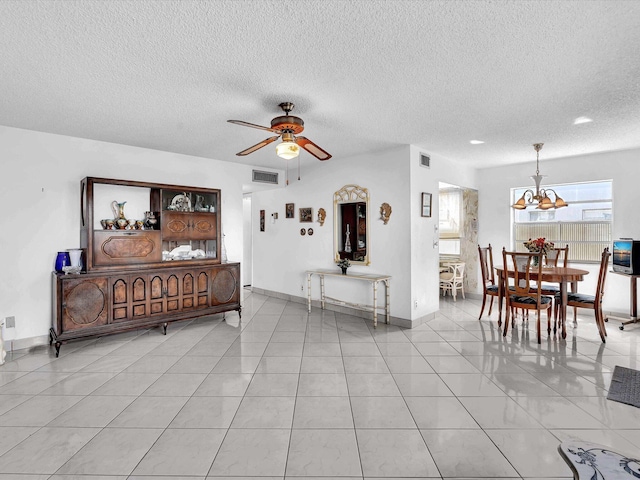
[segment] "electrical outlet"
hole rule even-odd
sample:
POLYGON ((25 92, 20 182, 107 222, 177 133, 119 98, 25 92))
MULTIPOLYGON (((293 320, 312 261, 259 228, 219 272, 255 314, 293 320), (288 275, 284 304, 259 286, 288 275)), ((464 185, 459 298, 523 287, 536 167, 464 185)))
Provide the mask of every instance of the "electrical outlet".
POLYGON ((6 323, 5 321, 6 328, 15 328, 16 320, 15 321, 15 316, 9 316, 11 317, 6 317, 6 323))
POLYGON ((417 310, 418 306, 418 301, 415 301, 414 304, 414 308, 416 308, 417 310))
POLYGON ((300 288, 301 286, 301 291, 304 291, 304 286, 302 283, 301 285, 300 288))

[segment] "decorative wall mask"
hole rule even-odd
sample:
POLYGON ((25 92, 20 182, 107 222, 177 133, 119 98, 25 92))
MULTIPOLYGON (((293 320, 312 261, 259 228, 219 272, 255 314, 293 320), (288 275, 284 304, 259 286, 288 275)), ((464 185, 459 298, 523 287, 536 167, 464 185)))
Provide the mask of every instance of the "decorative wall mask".
POLYGON ((381 219, 382 219, 385 225, 388 223, 392 210, 391 206, 387 203, 383 203, 380 208, 381 219))
POLYGON ((314 228, 310 228, 307 230, 307 234, 310 236, 312 236, 314 232, 313 229, 314 228))
POLYGON ((303 228, 301 228, 300 231, 300 235, 303 236, 306 234, 306 230, 303 228))
POLYGON ((326 216, 326 212, 324 208, 319 208, 318 211, 318 221, 320 224, 320 226, 323 226, 326 216))

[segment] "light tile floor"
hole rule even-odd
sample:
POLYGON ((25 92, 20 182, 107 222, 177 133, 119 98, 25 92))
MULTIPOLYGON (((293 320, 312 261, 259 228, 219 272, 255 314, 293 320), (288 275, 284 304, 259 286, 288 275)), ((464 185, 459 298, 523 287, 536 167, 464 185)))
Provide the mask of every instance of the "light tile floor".
POLYGON ((629 327, 622 333, 613 321, 608 325, 608 344, 601 344, 593 320, 580 317, 577 329, 570 322, 566 341, 545 336, 541 345, 537 345, 533 317, 528 325, 521 322, 504 339, 496 327, 496 313, 478 322, 479 302, 442 300, 440 313, 429 323, 411 330, 380 324, 374 331, 371 321, 315 308, 309 315, 303 305, 245 292, 242 322, 236 313, 171 324, 165 337, 158 328, 65 344, 58 359, 49 346, 12 353, 0 371, 0 480, 17 479, 77 480, 246 478, 258 476, 262 479, 325 478, 568 479, 573 477, 556 450, 561 440, 576 438, 603 444, 638 457, 640 446, 640 409, 605 399, 614 365, 639 368, 640 328, 629 327))

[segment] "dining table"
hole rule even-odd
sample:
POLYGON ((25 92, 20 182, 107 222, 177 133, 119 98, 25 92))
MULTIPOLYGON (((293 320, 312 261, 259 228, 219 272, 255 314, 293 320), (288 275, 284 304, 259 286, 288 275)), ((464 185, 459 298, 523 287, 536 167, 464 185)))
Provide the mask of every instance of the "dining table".
MULTIPOLYGON (((530 272, 530 280, 559 284, 560 301, 558 308, 560 319, 562 339, 566 338, 566 309, 568 301, 568 285, 571 284, 573 292, 577 290, 577 282, 584 281, 584 276, 590 273, 586 270, 570 267, 543 266, 541 273, 541 278, 539 278, 539 271, 532 269, 530 272)), ((499 302, 498 324, 500 325, 502 316, 502 306, 504 295, 507 276, 513 278, 515 274, 513 268, 501 266, 496 266, 495 268, 499 281, 499 302)), ((506 336, 508 328, 507 322, 505 321, 503 336, 506 336)))

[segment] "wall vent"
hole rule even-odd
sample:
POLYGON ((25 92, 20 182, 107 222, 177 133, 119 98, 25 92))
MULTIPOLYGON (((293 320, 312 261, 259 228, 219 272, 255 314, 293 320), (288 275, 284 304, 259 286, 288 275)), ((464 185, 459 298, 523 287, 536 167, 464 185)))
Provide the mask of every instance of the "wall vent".
POLYGON ((252 170, 252 178, 253 182, 265 183, 277 185, 278 183, 278 172, 268 172, 264 171, 252 170))
POLYGON ((420 166, 428 168, 430 168, 430 156, 426 154, 422 153, 420 155, 420 166))

